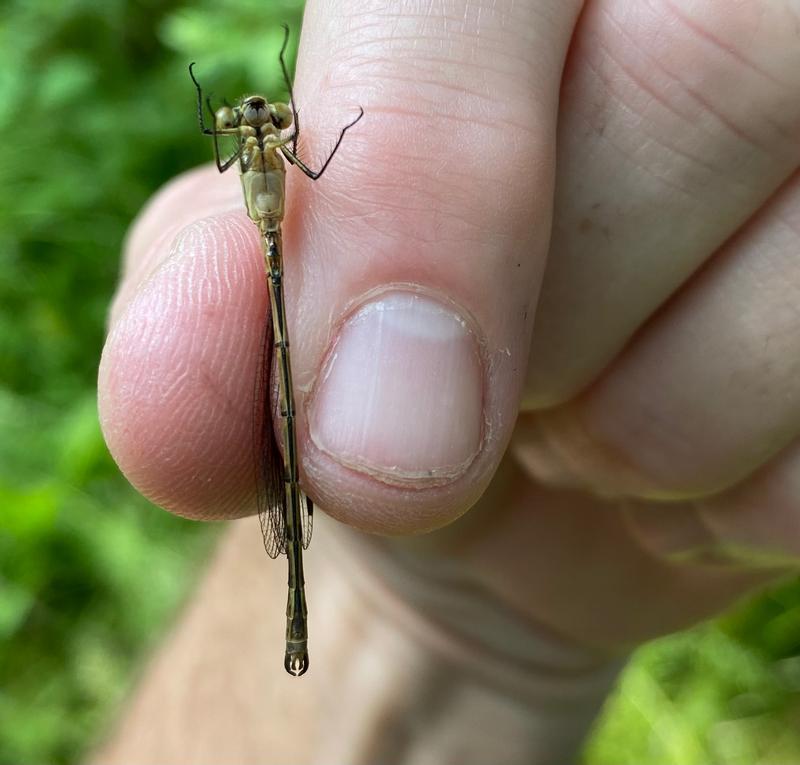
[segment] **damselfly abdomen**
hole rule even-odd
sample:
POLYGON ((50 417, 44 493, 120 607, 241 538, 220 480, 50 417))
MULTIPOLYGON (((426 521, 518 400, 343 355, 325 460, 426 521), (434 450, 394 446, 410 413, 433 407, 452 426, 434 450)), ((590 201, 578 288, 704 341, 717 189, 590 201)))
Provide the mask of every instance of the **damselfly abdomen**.
POLYGON ((271 329, 265 330, 264 351, 257 384, 254 443, 256 449, 258 510, 265 548, 271 558, 286 554, 288 562, 288 587, 285 668, 291 675, 303 675, 309 667, 307 617, 303 567, 303 551, 309 544, 312 532, 313 504, 299 486, 295 410, 283 284, 283 259, 281 229, 285 203, 285 160, 297 167, 312 180, 320 179, 339 147, 346 131, 362 118, 363 111, 340 131, 336 144, 318 171, 311 170, 297 155, 299 124, 292 86, 284 56, 288 40, 288 27, 284 27, 285 35, 279 58, 289 95, 289 104, 271 103, 261 95, 246 95, 234 106, 225 105, 215 110, 207 97, 204 102, 213 118, 212 127, 207 127, 204 119, 202 90, 193 72, 194 63, 188 67, 197 92, 198 119, 203 133, 212 136, 216 166, 221 173, 238 163, 247 214, 258 227, 261 234, 271 310, 271 329), (270 412, 268 382, 274 352, 277 362, 279 401, 283 441, 283 454, 276 443, 270 412), (221 150, 221 141, 232 142, 231 153, 225 157, 221 150))

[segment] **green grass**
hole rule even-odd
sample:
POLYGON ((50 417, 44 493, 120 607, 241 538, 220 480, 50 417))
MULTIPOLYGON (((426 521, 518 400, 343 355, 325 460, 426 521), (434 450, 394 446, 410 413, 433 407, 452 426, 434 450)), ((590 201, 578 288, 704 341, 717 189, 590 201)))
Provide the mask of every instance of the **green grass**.
MULTIPOLYGON (((204 83, 224 82, 233 94, 258 81, 270 92, 282 92, 275 64, 282 20, 299 30, 300 2, 258 0, 194 3, 72 0, 68 2, 16 1, 4 4, 0 36, 0 124, 4 143, 0 159, 0 739, 0 765, 76 762, 113 715, 149 649, 158 641, 189 589, 214 540, 217 526, 188 523, 153 508, 126 484, 106 452, 95 416, 95 380, 107 306, 116 281, 121 243, 131 219, 151 193, 174 174, 207 160, 208 146, 195 137, 194 96, 186 69, 189 60, 201 62, 204 83)), ((589 765, 800 763, 800 587, 789 585, 760 598, 720 622, 645 647, 627 671, 585 754, 589 765)))

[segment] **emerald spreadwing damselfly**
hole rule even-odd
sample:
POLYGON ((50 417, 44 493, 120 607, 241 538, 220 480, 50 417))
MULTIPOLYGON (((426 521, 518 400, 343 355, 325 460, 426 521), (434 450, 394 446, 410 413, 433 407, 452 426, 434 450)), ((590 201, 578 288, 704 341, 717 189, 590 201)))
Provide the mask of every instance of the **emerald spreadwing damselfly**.
POLYGON ((307 616, 302 550, 308 547, 312 532, 313 504, 299 486, 295 409, 283 283, 284 273, 281 228, 285 203, 285 160, 297 167, 312 181, 322 176, 339 147, 346 132, 362 118, 363 111, 342 129, 330 154, 317 172, 311 169, 298 157, 299 120, 291 81, 284 57, 290 32, 285 25, 279 60, 289 97, 289 104, 268 101, 263 95, 244 96, 235 106, 225 105, 215 110, 209 98, 205 98, 190 64, 189 71, 197 92, 197 112, 202 133, 212 137, 216 166, 221 174, 238 163, 247 213, 261 233, 272 324, 265 318, 265 335, 256 388, 254 422, 254 444, 257 467, 257 503, 265 549, 272 559, 284 553, 288 561, 288 587, 285 668, 291 675, 303 675, 309 667, 307 616), (282 455, 275 438, 269 403, 269 381, 273 351, 277 358, 278 387, 283 443, 282 455), (225 140, 232 144, 230 153, 225 157, 221 145, 225 140), (212 117, 211 127, 207 126, 204 117, 204 105, 212 117))

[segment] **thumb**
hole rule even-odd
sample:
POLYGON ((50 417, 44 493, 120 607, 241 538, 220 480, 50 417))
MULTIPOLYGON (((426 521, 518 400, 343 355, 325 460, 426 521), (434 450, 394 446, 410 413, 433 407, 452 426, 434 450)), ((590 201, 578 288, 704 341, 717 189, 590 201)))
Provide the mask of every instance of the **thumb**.
POLYGON ((307 5, 295 93, 303 106, 306 158, 325 159, 318 136, 330 135, 362 105, 366 116, 347 136, 327 175, 314 185, 297 173, 291 178, 286 236, 287 280, 304 467, 308 492, 332 515, 361 528, 394 532, 418 531, 444 524, 468 508, 481 495, 505 450, 516 417, 540 275, 549 234, 556 112, 561 67, 579 3, 464 3, 461 12, 416 16, 401 9, 364 14, 363 3, 318 1, 307 5))
MULTIPOLYGON (((290 167, 284 233, 286 299, 297 409, 301 483, 310 496, 334 517, 364 529, 395 533, 421 531, 445 524, 472 506, 489 482, 511 437, 526 368, 532 318, 549 234, 553 179, 555 122, 561 67, 580 3, 558 0, 467 2, 419 16, 396 6, 365 11, 363 3, 309 0, 295 86, 303 117, 303 160, 316 169, 326 157, 325 146, 363 105, 365 116, 348 134, 325 175, 316 184, 290 167)), ((233 170, 220 178, 201 170, 179 179, 154 199, 129 238, 125 269, 100 370, 99 405, 105 439, 123 471, 142 493, 171 511, 195 518, 233 517, 253 511, 252 399, 267 293, 256 227, 242 216, 243 204, 233 170)))

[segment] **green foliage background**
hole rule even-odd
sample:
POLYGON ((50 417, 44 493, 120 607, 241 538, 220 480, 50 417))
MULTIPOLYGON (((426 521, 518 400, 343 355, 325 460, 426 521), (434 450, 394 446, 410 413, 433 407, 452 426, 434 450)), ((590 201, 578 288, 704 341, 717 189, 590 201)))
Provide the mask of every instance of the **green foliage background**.
MULTIPOLYGON (((194 95, 186 70, 188 61, 201 61, 204 80, 224 82, 227 93, 243 92, 258 82, 269 92, 282 92, 275 65, 283 20, 298 31, 302 4, 296 0, 207 0, 188 5, 156 0, 5 2, 0 23, 0 428, 0 765, 76 762, 110 722, 146 654, 166 628, 213 543, 215 527, 186 522, 153 508, 128 486, 106 453, 95 415, 95 381, 106 309, 116 281, 120 249, 128 224, 151 193, 174 174, 207 160, 208 146, 195 135, 194 95)), ((800 763, 800 589, 793 584, 773 591, 717 623, 647 646, 628 669, 585 754, 588 765, 800 763)))

